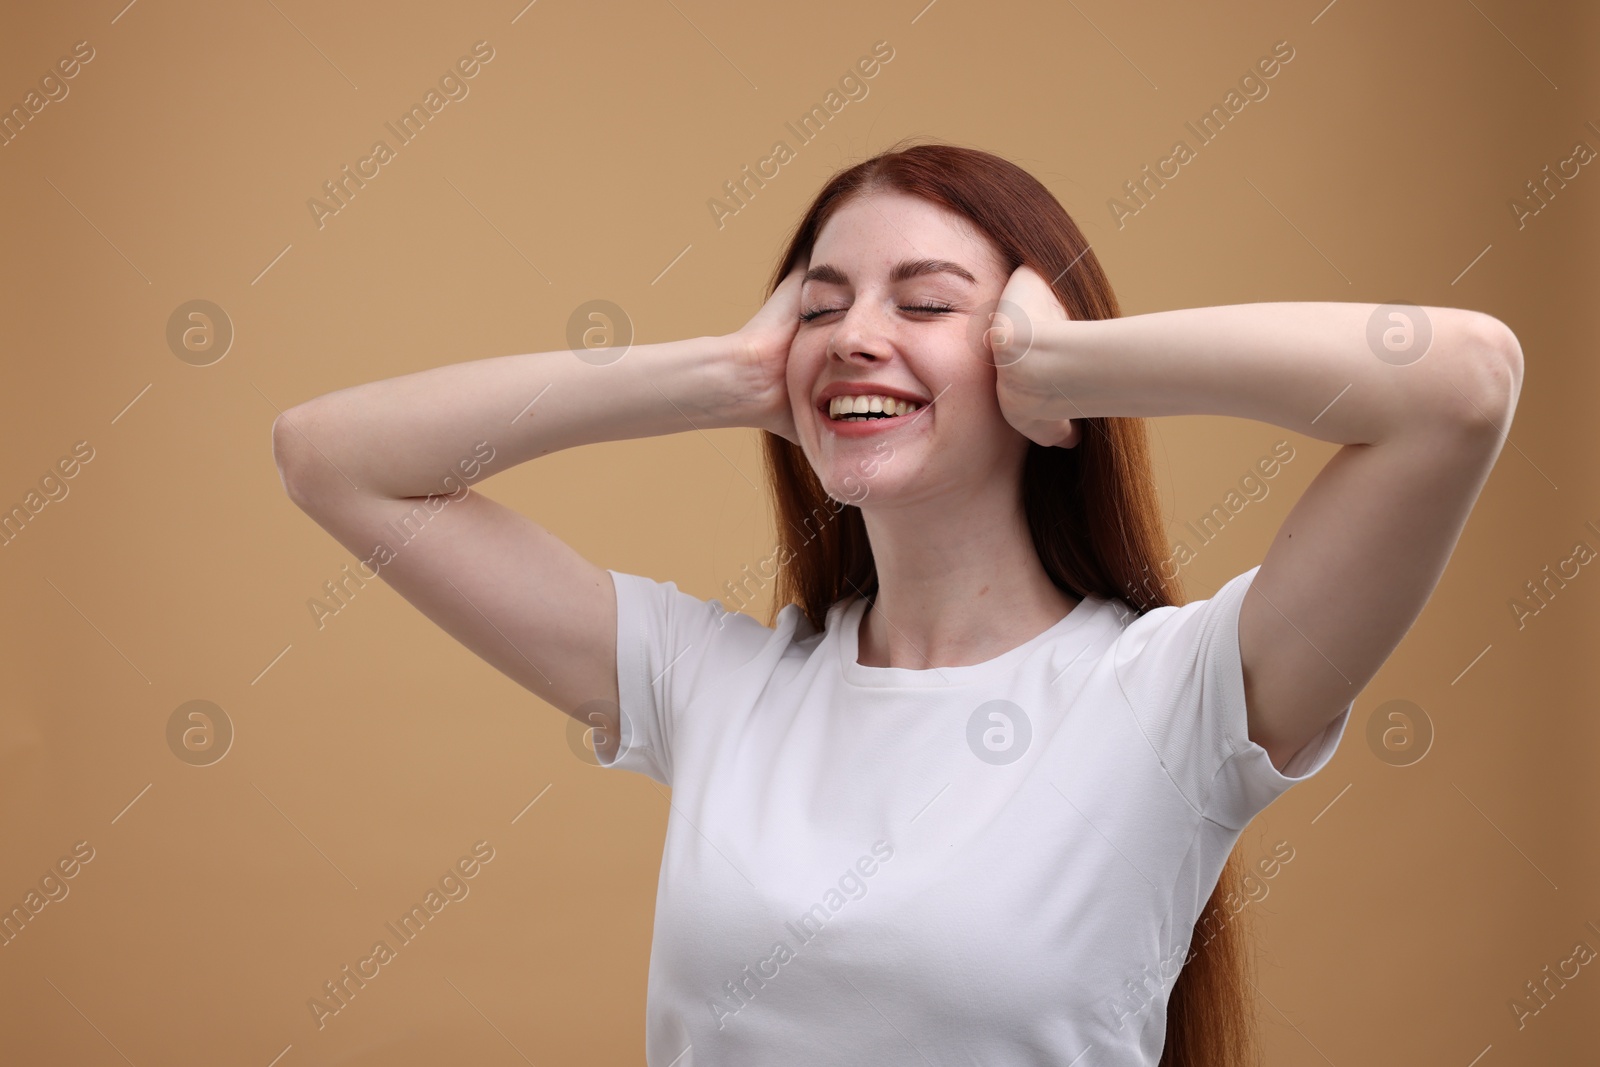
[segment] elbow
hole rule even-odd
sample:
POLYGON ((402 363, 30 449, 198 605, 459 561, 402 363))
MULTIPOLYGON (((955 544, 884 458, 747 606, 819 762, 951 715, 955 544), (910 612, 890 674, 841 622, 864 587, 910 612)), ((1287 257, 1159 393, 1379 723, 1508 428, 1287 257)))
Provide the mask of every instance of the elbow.
POLYGON ((1482 312, 1463 311, 1458 322, 1458 338, 1448 350, 1452 353, 1452 387, 1447 390, 1447 407, 1452 421, 1464 425, 1468 430, 1499 440, 1508 432, 1521 389, 1523 377, 1523 356, 1520 342, 1512 330, 1501 320, 1482 312))
POLYGON ((300 405, 281 413, 272 424, 271 433, 273 458, 285 493, 299 505, 302 498, 302 489, 304 457, 308 445, 305 430, 308 419, 306 405, 300 405))

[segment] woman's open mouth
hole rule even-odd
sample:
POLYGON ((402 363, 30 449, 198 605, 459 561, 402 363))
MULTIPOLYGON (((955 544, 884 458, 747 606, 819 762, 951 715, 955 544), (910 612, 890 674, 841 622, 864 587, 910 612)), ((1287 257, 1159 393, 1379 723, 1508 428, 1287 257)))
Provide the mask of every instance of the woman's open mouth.
POLYGON ((896 417, 902 417, 921 408, 920 404, 883 395, 864 395, 857 397, 843 395, 835 397, 828 402, 828 414, 831 419, 848 421, 896 417))
POLYGON ((857 436, 904 427, 918 420, 925 407, 917 403, 883 395, 863 395, 859 396, 837 396, 828 401, 824 414, 830 430, 843 436, 857 436))

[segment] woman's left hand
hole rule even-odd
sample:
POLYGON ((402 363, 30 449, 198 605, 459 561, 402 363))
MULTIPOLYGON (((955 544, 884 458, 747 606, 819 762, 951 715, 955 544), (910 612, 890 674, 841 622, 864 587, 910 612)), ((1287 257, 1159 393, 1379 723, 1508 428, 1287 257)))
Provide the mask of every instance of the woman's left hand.
POLYGON ((1046 401, 1056 404, 1065 399, 1048 375, 1044 361, 1030 351, 1033 345, 1035 324, 1073 321, 1043 277, 1025 264, 1013 271, 983 334, 983 344, 996 368, 996 388, 1001 411, 1010 425, 1032 441, 1047 447, 1075 447, 1082 438, 1081 420, 1039 417, 1046 401))

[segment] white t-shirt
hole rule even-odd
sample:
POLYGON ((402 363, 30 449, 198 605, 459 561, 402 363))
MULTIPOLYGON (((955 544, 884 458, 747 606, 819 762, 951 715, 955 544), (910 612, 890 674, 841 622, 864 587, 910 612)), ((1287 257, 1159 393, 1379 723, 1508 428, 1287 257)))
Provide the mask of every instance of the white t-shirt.
POLYGON ((857 655, 865 601, 853 596, 833 605, 819 634, 794 604, 782 609, 773 628, 644 576, 611 571, 618 602, 619 752, 613 764, 672 787, 648 977, 646 1023, 648 1067, 819 1067, 826 1064, 1141 1067, 1157 1064, 1165 1037, 1167 999, 1225 859, 1252 816, 1329 762, 1349 720, 1350 705, 1279 772, 1247 732, 1237 625, 1239 604, 1259 565, 1230 580, 1210 599, 1133 615, 1123 600, 1089 596, 1043 634, 985 663, 921 670, 862 666, 857 655))

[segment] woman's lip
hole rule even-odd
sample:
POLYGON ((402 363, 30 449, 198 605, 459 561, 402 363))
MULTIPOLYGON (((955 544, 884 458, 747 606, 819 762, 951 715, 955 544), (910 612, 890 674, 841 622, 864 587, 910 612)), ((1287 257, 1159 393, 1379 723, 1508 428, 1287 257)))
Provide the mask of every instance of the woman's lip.
POLYGON ((910 429, 910 425, 918 421, 930 407, 923 407, 909 414, 888 418, 866 419, 857 421, 844 419, 832 419, 825 412, 821 416, 829 431, 840 437, 858 437, 898 430, 910 429))

